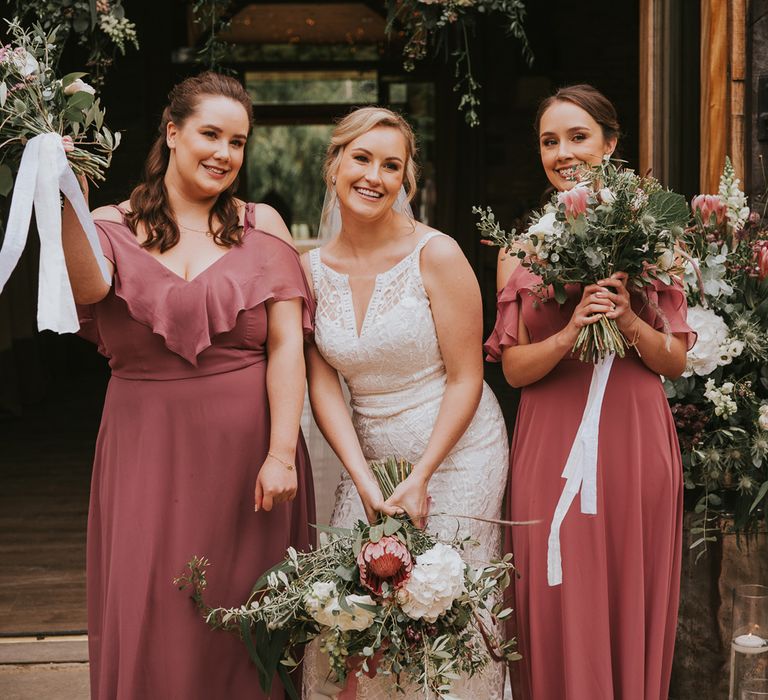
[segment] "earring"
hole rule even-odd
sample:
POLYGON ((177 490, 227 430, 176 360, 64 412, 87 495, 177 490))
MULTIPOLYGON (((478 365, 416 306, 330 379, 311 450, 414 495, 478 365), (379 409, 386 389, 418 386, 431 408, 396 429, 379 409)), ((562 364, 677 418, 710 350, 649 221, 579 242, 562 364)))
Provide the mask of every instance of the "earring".
POLYGON ((332 176, 331 180, 333 185, 335 186, 336 184, 336 177, 334 176, 332 176))

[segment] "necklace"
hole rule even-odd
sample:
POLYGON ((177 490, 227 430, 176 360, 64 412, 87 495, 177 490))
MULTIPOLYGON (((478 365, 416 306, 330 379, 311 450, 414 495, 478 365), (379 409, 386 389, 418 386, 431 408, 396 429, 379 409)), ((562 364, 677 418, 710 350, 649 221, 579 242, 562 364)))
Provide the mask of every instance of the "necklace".
POLYGON ((192 232, 201 233, 211 235, 211 231, 208 229, 198 229, 194 228, 181 224, 177 222, 178 227, 192 232))

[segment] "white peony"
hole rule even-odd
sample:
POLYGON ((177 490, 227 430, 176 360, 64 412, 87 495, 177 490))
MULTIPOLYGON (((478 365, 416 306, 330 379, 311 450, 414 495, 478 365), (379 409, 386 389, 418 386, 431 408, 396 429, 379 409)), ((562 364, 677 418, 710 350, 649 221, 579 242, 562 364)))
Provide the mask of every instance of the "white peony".
POLYGON ((79 92, 85 92, 89 94, 95 94, 95 89, 91 86, 78 78, 69 84, 64 90, 64 94, 68 96, 73 95, 79 92))
POLYGON ((429 622, 434 622, 443 613, 450 609, 455 599, 465 592, 465 564, 456 549, 438 542, 433 548, 418 556, 410 578, 398 593, 398 601, 404 613, 413 619, 423 619, 429 622))
POLYGON ((717 366, 728 364, 732 359, 727 350, 731 342, 728 337, 728 328, 724 320, 711 309, 706 309, 700 306, 693 306, 688 309, 687 320, 688 324, 698 335, 698 339, 692 350, 688 352, 686 369, 682 375, 687 377, 695 374, 699 376, 706 376, 713 372, 717 366))

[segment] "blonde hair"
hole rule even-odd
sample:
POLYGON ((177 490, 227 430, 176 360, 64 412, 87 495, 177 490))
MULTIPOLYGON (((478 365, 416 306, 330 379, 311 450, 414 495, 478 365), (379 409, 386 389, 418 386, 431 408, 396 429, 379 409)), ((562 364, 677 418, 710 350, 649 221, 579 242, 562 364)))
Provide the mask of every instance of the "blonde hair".
POLYGON ((408 203, 415 196, 417 187, 418 169, 415 159, 417 150, 415 135, 410 125, 403 116, 385 108, 372 106, 355 109, 338 122, 332 133, 323 167, 323 177, 328 191, 332 196, 328 197, 320 221, 324 221, 335 204, 336 198, 333 179, 342 159, 345 147, 359 137, 377 127, 388 127, 397 129, 403 136, 406 144, 406 160, 404 168, 404 185, 408 203))

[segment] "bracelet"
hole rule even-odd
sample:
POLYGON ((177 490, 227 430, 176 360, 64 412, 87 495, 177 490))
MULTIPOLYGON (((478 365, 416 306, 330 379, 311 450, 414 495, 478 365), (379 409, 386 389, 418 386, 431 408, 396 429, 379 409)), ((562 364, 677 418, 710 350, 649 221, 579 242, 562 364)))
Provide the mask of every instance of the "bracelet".
MULTIPOLYGON (((628 347, 636 347, 639 338, 640 330, 636 328, 632 341, 628 341, 628 347)), ((628 330, 632 329, 632 328, 637 322, 640 318, 639 314, 635 314, 635 318, 632 322, 627 329, 628 330)))
POLYGON ((294 464, 288 462, 275 455, 274 453, 268 451, 267 456, 271 457, 283 465, 287 470, 292 471, 295 469, 294 464))

